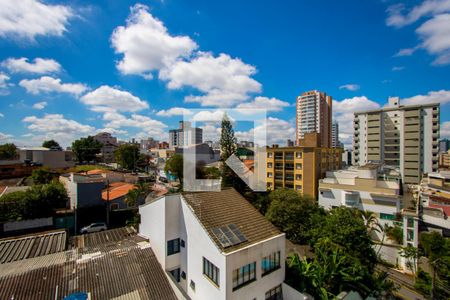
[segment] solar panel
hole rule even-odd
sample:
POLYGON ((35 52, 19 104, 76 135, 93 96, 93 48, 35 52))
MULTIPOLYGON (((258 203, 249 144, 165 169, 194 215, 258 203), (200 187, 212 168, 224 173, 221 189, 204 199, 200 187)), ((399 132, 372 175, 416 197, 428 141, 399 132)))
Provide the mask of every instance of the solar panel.
POLYGON ((224 248, 236 245, 246 241, 248 240, 246 238, 235 224, 230 224, 224 226, 212 228, 213 233, 220 243, 224 248))

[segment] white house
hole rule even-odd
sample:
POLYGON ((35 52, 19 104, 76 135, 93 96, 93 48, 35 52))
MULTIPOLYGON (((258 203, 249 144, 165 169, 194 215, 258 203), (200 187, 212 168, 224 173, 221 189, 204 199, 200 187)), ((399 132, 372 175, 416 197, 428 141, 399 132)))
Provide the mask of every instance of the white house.
POLYGON ((73 160, 73 155, 72 151, 58 150, 52 150, 48 148, 42 147, 35 147, 33 148, 23 148, 19 149, 20 161, 24 162, 37 163, 41 164, 42 166, 47 167, 52 169, 73 167, 75 164, 73 160))
POLYGON ((152 248, 163 269, 171 275, 179 290, 192 299, 302 299, 301 294, 294 291, 283 283, 285 276, 285 235, 264 218, 249 202, 233 189, 226 189, 219 192, 203 192, 166 195, 138 208, 141 216, 140 234, 149 239, 152 248))

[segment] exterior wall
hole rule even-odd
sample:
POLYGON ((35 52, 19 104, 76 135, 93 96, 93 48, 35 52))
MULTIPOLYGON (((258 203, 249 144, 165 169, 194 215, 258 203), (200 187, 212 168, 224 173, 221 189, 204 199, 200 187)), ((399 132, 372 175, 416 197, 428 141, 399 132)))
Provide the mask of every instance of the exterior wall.
POLYGON ((254 246, 231 253, 226 256, 227 278, 227 289, 226 291, 227 295, 226 299, 265 299, 265 293, 271 289, 283 283, 285 271, 285 234, 281 235, 254 246), (256 281, 253 282, 238 289, 233 292, 232 287, 232 275, 234 270, 253 262, 256 262, 256 281), (263 258, 273 253, 280 251, 280 268, 262 277, 262 268, 261 264, 263 258))
POLYGON ((61 168, 68 168, 74 166, 75 164, 73 161, 73 156, 71 151, 61 151, 39 150, 34 150, 20 149, 19 152, 21 161, 30 160, 34 162, 40 163, 44 166, 52 169, 61 168))
POLYGON ((104 182, 100 181, 92 182, 77 182, 75 174, 69 177, 60 176, 59 180, 65 187, 67 191, 70 201, 70 209, 89 207, 103 205, 102 196, 102 191, 105 186, 104 182))

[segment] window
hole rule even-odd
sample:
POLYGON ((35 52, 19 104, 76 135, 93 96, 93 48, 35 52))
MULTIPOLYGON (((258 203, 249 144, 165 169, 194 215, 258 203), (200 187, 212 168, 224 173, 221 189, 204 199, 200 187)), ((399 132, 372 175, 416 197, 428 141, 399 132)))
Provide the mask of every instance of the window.
POLYGON ((272 163, 267 163, 267 167, 270 168, 272 168, 272 163))
POLYGON ((167 242, 167 256, 169 256, 173 254, 179 253, 180 251, 180 239, 178 238, 176 239, 174 239, 167 242))
POLYGON ((267 175, 268 178, 272 178, 273 176, 274 175, 270 172, 268 172, 267 175))
POLYGON ((267 155, 268 158, 272 158, 273 157, 273 153, 272 152, 268 152, 267 155))
POLYGON ((180 245, 181 243, 181 247, 185 248, 185 241, 183 240, 182 239, 180 245))
POLYGON ((263 258, 262 261, 261 268, 262 266, 262 274, 263 276, 279 268, 280 268, 280 251, 273 253, 270 255, 263 258))
POLYGON ((203 256, 203 274, 209 278, 211 280, 218 286, 219 286, 219 269, 213 264, 205 258, 203 256))
POLYGON ((295 188, 296 186, 296 190, 302 190, 302 186, 300 185, 296 185, 295 188))
POLYGON ((301 170, 302 168, 302 164, 300 163, 296 163, 296 168, 297 170, 301 170))
POLYGON ((395 218, 395 215, 390 214, 380 213, 380 219, 387 220, 395 220, 396 216, 395 218))
POLYGON ((253 262, 233 271, 233 291, 247 284, 256 280, 256 262, 253 262))
POLYGON ((281 285, 279 285, 265 293, 265 299, 268 300, 283 300, 282 293, 281 285))
POLYGON ((296 174, 296 180, 302 180, 302 175, 300 174, 296 174))
POLYGON ((119 204, 117 203, 111 203, 110 206, 110 210, 118 210, 119 208, 119 204))
POLYGON ((175 269, 170 271, 169 272, 177 282, 180 282, 180 268, 175 269))
POLYGON ((190 287, 194 292, 195 290, 195 282, 191 280, 190 283, 190 287))
POLYGON ((302 158, 302 152, 296 152, 296 158, 302 158))

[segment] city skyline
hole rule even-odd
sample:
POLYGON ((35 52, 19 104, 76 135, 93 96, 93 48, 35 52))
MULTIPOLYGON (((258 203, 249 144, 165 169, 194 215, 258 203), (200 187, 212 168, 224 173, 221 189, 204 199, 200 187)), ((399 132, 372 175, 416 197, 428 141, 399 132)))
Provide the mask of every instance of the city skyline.
MULTIPOLYGON (((449 1, 418 1, 402 6, 400 1, 381 1, 336 3, 329 1, 310 3, 287 2, 282 5, 269 1, 262 6, 251 3, 230 3, 226 6, 217 3, 174 1, 125 1, 118 3, 110 1, 89 2, 80 0, 68 3, 60 1, 32 1, 24 2, 2 1, 0 7, 0 49, 0 143, 13 142, 19 145, 39 145, 43 140, 51 138, 66 146, 79 137, 107 131, 122 139, 153 137, 167 141, 169 129, 175 128, 187 109, 226 107, 268 108, 268 143, 282 143, 295 137, 295 98, 308 90, 319 90, 333 97, 333 120, 339 122, 340 138, 347 148, 351 146, 353 127, 353 112, 381 108, 387 103, 388 96, 399 96, 403 104, 441 103, 441 138, 450 137, 449 107, 450 97, 450 71, 449 1), (32 16, 51 15, 32 27, 26 25, 32 16)), ((219 124, 204 126, 204 141, 218 133, 219 124)), ((238 126, 235 133, 239 139, 249 139, 248 128, 238 126)))

